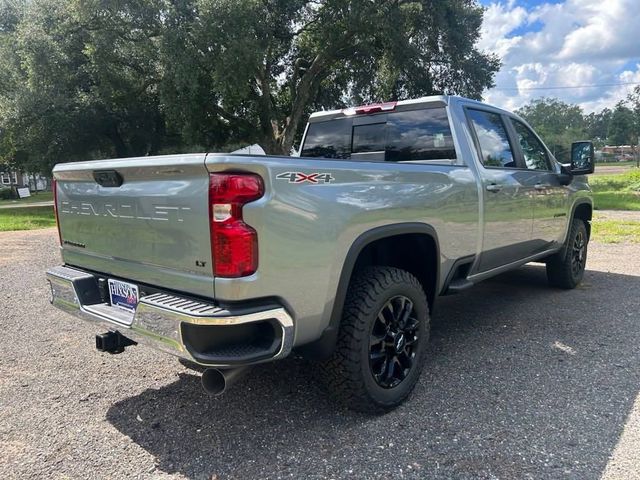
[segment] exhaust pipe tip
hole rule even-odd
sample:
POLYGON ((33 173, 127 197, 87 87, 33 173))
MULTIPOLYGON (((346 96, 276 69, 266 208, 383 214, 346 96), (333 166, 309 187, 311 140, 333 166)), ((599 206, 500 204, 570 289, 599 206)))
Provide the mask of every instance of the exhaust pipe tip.
POLYGON ((201 379, 202 385, 206 393, 213 396, 217 396, 222 394, 232 385, 246 374, 250 369, 250 367, 237 367, 235 368, 221 370, 214 368, 207 368, 203 373, 201 379))
POLYGON ((217 396, 223 394, 227 387, 227 382, 224 375, 220 370, 213 368, 209 368, 204 371, 201 378, 202 385, 206 393, 213 396, 217 396))

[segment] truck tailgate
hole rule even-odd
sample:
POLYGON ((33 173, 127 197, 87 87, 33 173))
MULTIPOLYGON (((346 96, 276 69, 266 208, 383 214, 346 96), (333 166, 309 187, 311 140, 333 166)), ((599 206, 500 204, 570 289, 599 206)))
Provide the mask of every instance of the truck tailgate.
POLYGON ((208 190, 209 175, 205 166, 205 154, 194 154, 136 158, 76 163, 58 164, 53 171, 57 184, 57 205, 63 257, 66 264, 145 284, 214 297, 214 291, 209 224, 208 190))

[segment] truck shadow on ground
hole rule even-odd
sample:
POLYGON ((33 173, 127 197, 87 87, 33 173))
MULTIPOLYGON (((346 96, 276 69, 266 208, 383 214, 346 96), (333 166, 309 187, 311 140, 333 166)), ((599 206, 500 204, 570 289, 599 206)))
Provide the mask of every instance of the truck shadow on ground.
POLYGON ((530 265, 485 282, 469 291, 439 300, 432 332, 429 358, 417 389, 405 406, 378 418, 355 413, 336 406, 315 382, 310 363, 295 358, 258 367, 220 398, 208 398, 202 391, 198 376, 187 374, 161 389, 150 389, 112 405, 106 416, 112 425, 155 457, 157 470, 197 478, 242 478, 291 476, 330 477, 474 477, 599 478, 619 439, 640 384, 640 341, 638 303, 631 293, 640 291, 640 277, 588 271, 582 288, 567 292, 549 289, 542 266, 530 265))

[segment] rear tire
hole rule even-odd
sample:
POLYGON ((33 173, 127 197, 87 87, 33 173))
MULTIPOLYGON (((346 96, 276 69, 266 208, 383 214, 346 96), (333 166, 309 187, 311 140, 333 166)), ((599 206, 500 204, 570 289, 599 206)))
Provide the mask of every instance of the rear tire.
POLYGON ((337 343, 331 358, 323 364, 322 371, 325 382, 336 397, 350 408, 367 413, 380 413, 397 407, 410 395, 418 379, 424 363, 429 334, 429 313, 427 299, 420 283, 414 276, 403 270, 390 267, 369 267, 357 275, 350 284, 345 303, 337 343))
POLYGON ((548 281, 551 286, 564 289, 573 289, 580 283, 583 277, 585 269, 587 257, 588 237, 586 226, 583 220, 574 218, 565 244, 562 249, 547 260, 546 269, 548 281))

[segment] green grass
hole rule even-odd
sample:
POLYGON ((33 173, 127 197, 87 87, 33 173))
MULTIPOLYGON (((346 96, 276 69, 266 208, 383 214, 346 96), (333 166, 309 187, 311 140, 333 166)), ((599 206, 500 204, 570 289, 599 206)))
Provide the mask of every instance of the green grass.
POLYGON ((18 199, 12 199, 8 200, 0 199, 0 205, 16 204, 25 203, 32 203, 49 201, 53 200, 53 192, 41 192, 37 194, 32 194, 32 196, 26 198, 18 199))
POLYGON ((628 192, 594 192, 594 202, 596 210, 640 210, 640 194, 628 192))
POLYGON ((610 166, 614 167, 629 166, 636 166, 636 161, 634 160, 628 160, 630 161, 617 162, 619 161, 611 162, 595 162, 596 167, 601 166, 610 166))
POLYGON ((600 220, 596 218, 592 223, 592 240, 604 243, 621 243, 625 242, 640 243, 640 221, 628 220, 600 220))
POLYGON ((589 181, 594 193, 594 200, 595 208, 601 210, 640 210, 640 170, 633 169, 627 172, 619 174, 591 176, 589 181))
POLYGON ((0 231, 30 230, 55 226, 55 221, 54 212, 52 207, 25 207, 27 208, 4 209, 0 209, 0 231))

